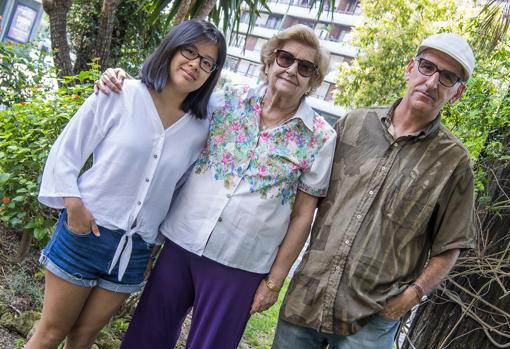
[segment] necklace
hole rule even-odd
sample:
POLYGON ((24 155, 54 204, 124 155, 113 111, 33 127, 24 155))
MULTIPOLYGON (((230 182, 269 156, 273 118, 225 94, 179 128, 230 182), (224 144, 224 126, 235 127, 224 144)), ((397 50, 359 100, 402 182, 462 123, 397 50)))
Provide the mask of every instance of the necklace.
POLYGON ((265 101, 265 97, 266 95, 264 92, 264 95, 260 104, 261 104, 261 110, 259 120, 259 126, 261 131, 265 130, 279 126, 294 116, 297 111, 298 108, 296 108, 289 114, 285 116, 269 122, 263 117, 263 109, 265 101))

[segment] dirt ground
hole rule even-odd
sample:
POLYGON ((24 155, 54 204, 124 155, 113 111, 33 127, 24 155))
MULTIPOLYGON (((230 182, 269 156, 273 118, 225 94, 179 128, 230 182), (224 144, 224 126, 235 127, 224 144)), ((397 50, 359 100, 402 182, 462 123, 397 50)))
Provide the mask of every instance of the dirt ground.
MULTIPOLYGON (((22 234, 10 232, 6 232, 0 225, 0 317, 4 316, 8 311, 15 317, 26 311, 40 308, 42 297, 42 280, 37 275, 40 271, 37 261, 39 250, 35 245, 31 247, 26 257, 22 262, 18 263, 14 261, 22 234)), ((7 349, 11 349, 16 347, 16 340, 23 338, 20 334, 11 329, 0 326, 0 348, 7 349)))

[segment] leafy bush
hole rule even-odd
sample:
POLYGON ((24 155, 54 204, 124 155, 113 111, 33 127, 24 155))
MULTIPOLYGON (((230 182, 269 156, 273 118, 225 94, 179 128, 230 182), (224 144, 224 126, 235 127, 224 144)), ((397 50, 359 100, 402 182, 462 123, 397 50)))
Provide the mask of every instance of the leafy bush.
POLYGON ((43 242, 48 238, 55 221, 54 212, 38 203, 37 197, 40 178, 49 149, 61 130, 83 102, 86 97, 92 92, 92 82, 98 75, 97 66, 89 71, 85 71, 76 76, 68 78, 60 89, 44 89, 32 91, 33 97, 29 100, 13 104, 10 108, 0 111, 0 196, 2 200, 0 204, 0 220, 8 228, 32 233, 36 239, 43 242))
POLYGON ((46 52, 37 50, 32 44, 21 45, 9 43, 4 43, 0 42, 0 102, 4 107, 8 107, 15 103, 23 102, 32 97, 34 92, 38 90, 51 88, 51 84, 48 83, 48 78, 51 78, 51 70, 46 63, 49 58, 46 52))

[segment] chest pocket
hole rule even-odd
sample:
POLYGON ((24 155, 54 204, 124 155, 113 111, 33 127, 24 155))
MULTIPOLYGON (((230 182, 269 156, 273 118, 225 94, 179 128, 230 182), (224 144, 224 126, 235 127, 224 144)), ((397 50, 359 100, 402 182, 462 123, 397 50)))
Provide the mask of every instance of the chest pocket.
POLYGON ((420 225, 431 216, 433 205, 431 201, 433 189, 430 185, 431 182, 423 178, 423 176, 419 177, 414 170, 410 172, 401 172, 393 183, 392 183, 384 204, 384 214, 386 218, 404 228, 411 228, 417 224, 420 225))

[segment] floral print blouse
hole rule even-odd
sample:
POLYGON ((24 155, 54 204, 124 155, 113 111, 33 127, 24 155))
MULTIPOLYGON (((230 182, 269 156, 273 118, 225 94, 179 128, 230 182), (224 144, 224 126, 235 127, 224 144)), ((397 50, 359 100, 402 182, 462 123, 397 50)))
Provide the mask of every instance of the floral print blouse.
POLYGON ((297 190, 316 196, 326 196, 336 139, 334 129, 303 100, 294 116, 284 123, 262 131, 259 126, 262 98, 266 89, 265 85, 254 88, 246 85, 236 86, 229 85, 212 96, 213 111, 208 141, 197 161, 194 169, 176 197, 171 209, 161 228, 164 235, 185 249, 229 266, 253 272, 266 273, 273 262, 279 245, 285 236, 297 190))

